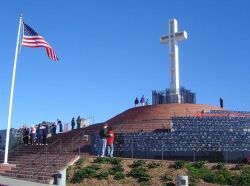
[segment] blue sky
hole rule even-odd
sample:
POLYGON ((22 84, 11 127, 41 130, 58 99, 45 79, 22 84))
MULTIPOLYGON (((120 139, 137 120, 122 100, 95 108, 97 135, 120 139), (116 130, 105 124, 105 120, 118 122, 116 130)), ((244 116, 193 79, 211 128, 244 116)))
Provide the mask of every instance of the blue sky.
POLYGON ((169 79, 168 68, 169 64, 168 51, 168 46, 160 44, 159 38, 168 32, 168 20, 175 17, 178 21, 179 30, 186 30, 188 34, 188 40, 179 43, 180 79, 180 84, 197 93, 197 103, 218 105, 219 95, 224 98, 225 108, 232 110, 241 110, 250 111, 250 88, 249 84, 250 80, 249 70, 250 66, 250 13, 249 9, 250 3, 246 0, 203 0, 181 0, 177 1, 163 0, 154 1, 150 0, 128 0, 124 1, 110 0, 103 1, 99 0, 84 1, 80 0, 65 1, 53 0, 34 1, 30 0, 9 0, 0 2, 0 18, 1 22, 0 51, 0 129, 6 128, 13 63, 19 17, 22 12, 24 21, 44 37, 54 48, 60 60, 57 64, 48 59, 43 49, 22 48, 21 53, 18 58, 13 106, 12 127, 18 127, 24 124, 33 124, 43 121, 54 121, 58 118, 66 122, 79 115, 83 117, 94 116, 96 122, 101 122, 133 106, 134 97, 143 95, 151 100, 151 91, 155 89, 161 90, 169 87, 169 79))

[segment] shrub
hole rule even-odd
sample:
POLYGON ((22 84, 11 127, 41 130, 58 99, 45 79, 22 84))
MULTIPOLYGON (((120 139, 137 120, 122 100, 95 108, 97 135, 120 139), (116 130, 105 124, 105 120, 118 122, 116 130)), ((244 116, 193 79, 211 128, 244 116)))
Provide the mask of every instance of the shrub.
POLYGON ((211 174, 204 175, 203 180, 206 182, 211 183, 215 183, 215 176, 212 172, 211 174))
POLYGON ((250 167, 246 167, 248 168, 244 168, 239 178, 241 184, 238 185, 250 185, 250 167))
POLYGON ((129 173, 127 174, 130 176, 136 178, 142 177, 147 175, 146 170, 145 168, 141 167, 137 167, 132 169, 131 169, 129 173))
POLYGON ((110 163, 111 159, 106 157, 101 158, 103 157, 100 157, 96 158, 93 162, 93 163, 97 163, 104 164, 110 163))
POLYGON ((162 180, 166 182, 174 180, 172 179, 174 178, 170 175, 166 174, 162 176, 162 180))
POLYGON ((222 170, 225 169, 225 164, 221 162, 219 162, 215 167, 214 165, 214 169, 222 170))
POLYGON ((116 165, 112 167, 112 170, 115 172, 123 172, 124 170, 123 166, 121 165, 116 165))
POLYGON ((90 168, 96 170, 102 169, 101 168, 101 164, 97 163, 95 164, 93 164, 86 167, 86 168, 90 168))
POLYGON ((114 176, 115 181, 116 180, 120 180, 125 179, 125 174, 122 172, 116 172, 114 176))
POLYGON ((131 166, 132 168, 141 167, 145 167, 146 166, 146 162, 143 160, 135 160, 131 166))
POLYGON ((233 169, 234 170, 241 170, 244 166, 244 164, 240 163, 238 163, 238 165, 237 163, 233 169))
POLYGON ((147 166, 149 169, 158 167, 159 165, 160 167, 160 163, 157 163, 153 161, 154 162, 149 163, 147 166))
POLYGON ((164 186, 175 186, 175 183, 171 182, 167 182, 169 183, 165 183, 164 186))
POLYGON ((116 165, 121 164, 122 160, 119 158, 112 158, 111 157, 110 162, 112 165, 116 165))
POLYGON ((147 174, 146 169, 143 167, 139 166, 139 167, 132 168, 128 174, 130 176, 134 178, 137 178, 139 182, 146 182, 150 181, 151 177, 147 174))
POLYGON ((138 182, 147 182, 151 180, 151 178, 148 174, 147 176, 143 176, 138 178, 138 182))
POLYGON ((225 178, 222 174, 215 174, 215 183, 217 183, 221 185, 223 185, 227 184, 227 182, 225 178))
POLYGON ((175 162, 173 166, 175 169, 180 169, 184 167, 185 163, 186 162, 182 160, 179 160, 175 161, 175 162))
POLYGON ((231 184, 236 185, 232 183, 237 183, 237 181, 236 177, 233 176, 229 171, 225 169, 222 169, 217 171, 213 173, 212 172, 209 176, 209 174, 203 177, 204 181, 210 182, 211 183, 215 183, 223 185, 233 185, 231 184))
POLYGON ((187 164, 186 167, 188 170, 188 174, 190 177, 190 182, 192 185, 196 185, 196 183, 200 180, 198 179, 203 179, 208 182, 213 183, 214 183, 213 176, 212 176, 213 174, 211 170, 210 170, 205 166, 200 166, 200 165, 204 164, 203 163, 199 164, 199 166, 195 165, 197 164, 187 164), (201 167, 202 168, 197 168, 197 167, 201 167))
POLYGON ((200 169, 198 168, 202 168, 205 167, 207 162, 205 161, 199 161, 195 163, 194 162, 194 167, 200 169))
POLYGON ((86 167, 84 168, 83 168, 77 171, 72 180, 73 183, 80 183, 83 179, 88 178, 92 178, 96 176, 96 170, 92 168, 86 167))
POLYGON ((107 171, 102 171, 95 176, 95 177, 100 180, 105 179, 107 179, 109 175, 109 172, 107 171))
POLYGON ((83 163, 85 159, 82 157, 80 158, 79 158, 75 164, 75 168, 78 169, 80 169, 81 168, 83 163))
POLYGON ((124 170, 123 166, 119 164, 120 165, 115 165, 107 171, 109 171, 109 174, 114 175, 115 175, 116 172, 123 172, 124 170))
POLYGON ((72 171, 72 166, 68 166, 66 170, 66 182, 69 183, 70 181, 70 175, 72 171))

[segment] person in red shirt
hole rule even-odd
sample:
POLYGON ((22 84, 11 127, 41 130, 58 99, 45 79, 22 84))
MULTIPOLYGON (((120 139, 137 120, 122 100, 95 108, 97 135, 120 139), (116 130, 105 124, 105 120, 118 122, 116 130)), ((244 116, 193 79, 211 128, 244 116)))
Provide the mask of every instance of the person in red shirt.
POLYGON ((110 158, 113 158, 114 144, 114 140, 115 136, 113 131, 112 128, 113 127, 108 127, 107 137, 108 135, 107 140, 108 155, 110 158))

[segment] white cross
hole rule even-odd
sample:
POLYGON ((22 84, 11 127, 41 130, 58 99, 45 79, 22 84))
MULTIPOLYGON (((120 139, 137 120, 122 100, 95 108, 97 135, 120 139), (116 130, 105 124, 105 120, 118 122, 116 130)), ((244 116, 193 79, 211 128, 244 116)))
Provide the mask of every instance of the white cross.
POLYGON ((187 33, 186 31, 178 32, 177 21, 176 19, 171 19, 173 20, 169 20, 169 35, 163 36, 160 38, 160 42, 163 44, 169 44, 169 48, 170 64, 170 70, 169 68, 170 74, 170 89, 171 93, 176 95, 179 104, 181 101, 179 89, 180 88, 179 81, 179 68, 178 49, 178 41, 186 40, 187 38, 187 33))

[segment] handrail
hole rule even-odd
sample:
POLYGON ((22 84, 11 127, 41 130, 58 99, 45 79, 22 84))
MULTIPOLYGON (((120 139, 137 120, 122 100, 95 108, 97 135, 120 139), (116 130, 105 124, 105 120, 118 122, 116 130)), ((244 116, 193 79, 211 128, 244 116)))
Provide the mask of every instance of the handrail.
POLYGON ((69 158, 70 158, 70 160, 73 155, 69 153, 71 151, 68 151, 68 148, 70 147, 66 147, 63 151, 51 160, 49 164, 47 164, 43 167, 37 171, 35 172, 32 172, 32 175, 34 175, 34 173, 37 173, 36 174, 40 172, 42 173, 44 169, 45 169, 50 165, 52 165, 51 168, 52 168, 54 172, 56 172, 62 168, 62 167, 66 165, 66 163, 69 158), (64 155, 64 161, 63 159, 61 160, 59 160, 59 165, 55 163, 55 166, 52 166, 54 165, 54 161, 59 159, 57 158, 61 156, 62 155, 64 155), (65 164, 62 164, 62 162, 63 160, 64 162, 63 163, 65 164), (65 151, 65 155, 64 153, 65 151))
POLYGON ((54 141, 54 142, 47 146, 43 149, 37 153, 35 155, 32 159, 33 160, 29 160, 29 162, 20 167, 17 171, 17 172, 21 172, 21 171, 24 167, 28 167, 32 164, 30 163, 35 163, 33 162, 39 158, 37 157, 40 157, 43 152, 46 151, 46 162, 47 164, 48 155, 47 151, 49 147, 53 146, 53 145, 59 141, 60 141, 60 152, 61 150, 61 142, 62 142, 61 138, 58 139, 54 141))
MULTIPOLYGON (((61 154, 62 156, 64 151, 61 151, 60 149, 60 153, 51 160, 45 164, 45 165, 35 172, 32 172, 32 175, 34 175, 34 173, 42 172, 44 169, 50 165, 54 164, 53 163, 56 159, 57 161, 59 156, 60 158, 61 154)), ((66 160, 67 152, 68 152, 66 147, 65 150, 66 154, 65 152, 65 158, 64 160, 66 163, 67 158, 66 160)), ((60 162, 59 167, 61 167, 61 163, 60 162)), ((54 171, 55 169, 55 168, 52 166, 53 168, 54 171)), ((58 166, 56 166, 56 169, 57 169, 58 166)))
MULTIPOLYGON (((82 141, 84 138, 84 130, 81 130, 80 132, 75 135, 71 138, 71 148, 72 154, 74 150, 73 146, 74 142, 73 144, 74 141, 73 140, 78 136, 81 134, 82 134, 82 141)), ((79 145, 79 156, 80 154, 80 143, 79 145)))

